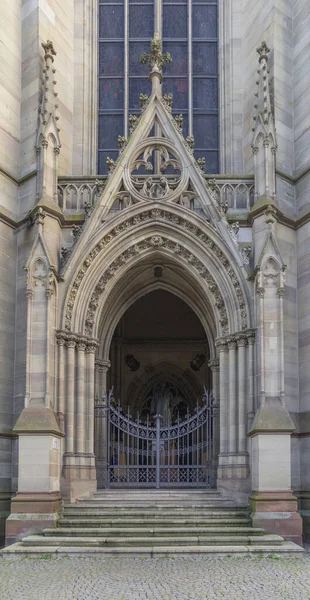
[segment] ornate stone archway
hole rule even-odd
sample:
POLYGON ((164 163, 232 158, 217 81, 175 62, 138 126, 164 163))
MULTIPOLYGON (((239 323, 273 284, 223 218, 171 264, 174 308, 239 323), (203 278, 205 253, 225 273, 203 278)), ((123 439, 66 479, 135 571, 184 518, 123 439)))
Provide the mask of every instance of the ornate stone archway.
MULTIPOLYGON (((97 363, 100 367, 100 394, 105 392, 110 341, 117 321, 129 305, 151 288, 163 287, 184 298, 200 317, 209 339, 216 392, 221 399, 219 478, 226 481, 237 478, 246 480, 248 475, 248 460, 246 440, 247 414, 253 410, 253 335, 247 285, 227 247, 212 227, 194 214, 179 205, 165 205, 157 200, 152 206, 141 204, 133 206, 101 227, 92 237, 77 261, 63 304, 62 320, 63 328, 57 333, 62 355, 60 361, 65 361, 63 391, 67 390, 65 411, 69 424, 64 457, 64 472, 73 473, 75 478, 80 479, 82 470, 77 464, 76 455, 83 455, 82 448, 91 447, 93 432, 91 414, 86 417, 81 390, 87 381, 89 393, 93 393, 93 383, 95 364, 95 350, 98 345, 97 363), (166 264, 168 276, 156 283, 145 275, 146 265, 166 264), (76 368, 79 374, 76 387, 70 385, 70 375, 76 368)), ((85 459, 91 473, 95 465, 89 451, 85 459)))

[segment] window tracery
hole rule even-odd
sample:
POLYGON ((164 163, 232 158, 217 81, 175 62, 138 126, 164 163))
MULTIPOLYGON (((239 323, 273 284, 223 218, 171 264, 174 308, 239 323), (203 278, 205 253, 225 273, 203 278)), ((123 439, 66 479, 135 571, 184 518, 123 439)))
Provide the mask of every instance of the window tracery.
POLYGON ((122 0, 99 0, 99 70, 98 173, 106 175, 107 169, 106 162, 107 156, 116 161, 118 153, 117 143, 118 137, 125 138, 134 130, 133 118, 137 121, 140 109, 140 101, 148 97, 150 93, 150 86, 146 69, 140 61, 141 54, 149 52, 149 43, 155 30, 163 41, 163 52, 172 54, 172 63, 165 68, 165 75, 163 83, 163 93, 168 99, 169 107, 175 117, 181 113, 183 133, 184 137, 195 138, 195 159, 206 158, 206 172, 213 173, 219 172, 218 155, 218 0, 144 0, 140 1, 122 0))

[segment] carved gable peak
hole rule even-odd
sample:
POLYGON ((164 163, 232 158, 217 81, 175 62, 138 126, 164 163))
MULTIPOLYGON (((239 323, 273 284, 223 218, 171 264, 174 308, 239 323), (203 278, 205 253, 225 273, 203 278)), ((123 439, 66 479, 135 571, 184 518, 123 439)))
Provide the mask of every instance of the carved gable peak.
POLYGON ((73 255, 86 245, 98 229, 102 228, 102 224, 111 218, 111 208, 125 210, 135 204, 147 204, 152 208, 152 203, 180 205, 184 209, 193 211, 215 228, 240 262, 238 249, 230 234, 226 216, 219 205, 210 181, 205 179, 205 158, 200 158, 196 161, 194 154, 194 139, 190 136, 185 139, 183 135, 183 115, 172 115, 172 94, 161 95, 161 71, 164 61, 157 37, 151 53, 143 57, 143 62, 148 62, 151 70, 152 91, 149 98, 144 94, 140 95, 141 111, 140 115, 130 115, 129 120, 129 139, 122 136, 118 137, 119 153, 117 160, 107 157, 108 179, 94 210, 84 227, 66 266, 73 260, 73 255), (155 72, 157 82, 155 86, 152 78, 155 72))
POLYGON ((279 270, 285 270, 285 264, 283 260, 281 252, 278 244, 276 231, 275 230, 275 211, 272 205, 269 205, 266 211, 265 210, 267 229, 264 244, 257 263, 256 268, 258 270, 263 269, 268 262, 268 261, 275 265, 277 263, 279 270))
POLYGON ((38 223, 38 231, 34 241, 31 251, 24 269, 27 273, 26 280, 26 285, 27 291, 33 292, 37 288, 45 288, 45 291, 52 290, 56 272, 56 268, 52 263, 44 238, 43 228, 38 223))

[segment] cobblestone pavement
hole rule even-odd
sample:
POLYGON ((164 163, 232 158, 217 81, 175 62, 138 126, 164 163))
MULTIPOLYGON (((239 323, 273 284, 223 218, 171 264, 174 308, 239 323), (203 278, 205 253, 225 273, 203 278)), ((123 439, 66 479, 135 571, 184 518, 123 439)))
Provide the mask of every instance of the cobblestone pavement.
POLYGON ((310 555, 301 556, 240 557, 240 556, 172 558, 87 557, 39 558, 17 558, 13 560, 0 559, 0 600, 170 600, 290 600, 310 600, 310 555))

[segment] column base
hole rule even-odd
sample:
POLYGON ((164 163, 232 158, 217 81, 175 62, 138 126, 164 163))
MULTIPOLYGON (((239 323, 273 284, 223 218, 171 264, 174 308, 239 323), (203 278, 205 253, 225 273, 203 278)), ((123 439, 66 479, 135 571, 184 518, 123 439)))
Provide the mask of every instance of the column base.
POLYGON ((2 492, 1 494, 0 492, 0 548, 4 547, 5 541, 5 533, 6 519, 9 517, 10 513, 10 506, 12 494, 2 492))
POLYGON ((75 502, 78 498, 90 496, 97 488, 97 483, 95 461, 94 455, 85 454, 83 455, 75 455, 65 454, 64 457, 63 475, 61 481, 61 493, 66 500, 70 502, 75 502))
POLYGON ((227 497, 239 504, 248 504, 248 499, 251 489, 249 463, 249 457, 247 453, 238 454, 234 453, 221 453, 219 456, 218 472, 217 479, 217 489, 221 491, 225 497, 227 497))
POLYGON ((292 541, 301 546, 303 545, 302 532, 303 527, 301 515, 298 512, 297 498, 289 491, 287 492, 253 492, 250 497, 251 517, 254 526, 263 527, 267 533, 274 533, 279 535, 288 540, 292 541))
POLYGON ((297 492, 295 490, 294 493, 298 500, 298 504, 299 514, 301 515, 303 523, 303 541, 309 543, 310 541, 310 491, 301 490, 297 492))
POLYGON ((55 525, 59 517, 62 505, 62 498, 59 492, 41 493, 27 493, 17 492, 16 496, 13 497, 11 503, 11 513, 6 521, 6 535, 5 544, 9 545, 26 536, 41 532, 45 527, 49 527, 55 525))

